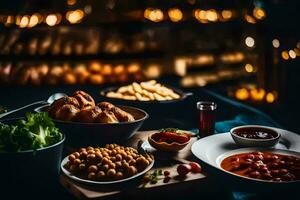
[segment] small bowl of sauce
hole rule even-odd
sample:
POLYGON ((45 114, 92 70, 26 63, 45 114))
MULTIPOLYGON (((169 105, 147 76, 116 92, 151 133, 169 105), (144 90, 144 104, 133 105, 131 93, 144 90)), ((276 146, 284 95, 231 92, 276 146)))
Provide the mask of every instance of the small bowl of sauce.
POLYGON ((230 130, 231 135, 236 144, 242 147, 269 147, 273 146, 277 144, 281 135, 274 129, 268 127, 260 126, 251 125, 247 126, 242 126, 236 127, 230 130))

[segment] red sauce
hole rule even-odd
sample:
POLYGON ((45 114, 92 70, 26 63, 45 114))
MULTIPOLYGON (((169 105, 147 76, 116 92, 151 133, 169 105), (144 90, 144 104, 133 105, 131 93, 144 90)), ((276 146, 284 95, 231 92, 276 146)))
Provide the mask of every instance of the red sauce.
POLYGON ((300 180, 300 158, 293 156, 272 153, 270 152, 253 152, 249 153, 243 153, 230 156, 224 159, 221 163, 221 167, 225 170, 242 176, 247 177, 258 179, 278 182, 285 181, 291 181, 300 180))
POLYGON ((241 137, 252 139, 271 139, 276 137, 279 135, 276 132, 268 129, 260 128, 242 128, 235 130, 233 133, 241 137))

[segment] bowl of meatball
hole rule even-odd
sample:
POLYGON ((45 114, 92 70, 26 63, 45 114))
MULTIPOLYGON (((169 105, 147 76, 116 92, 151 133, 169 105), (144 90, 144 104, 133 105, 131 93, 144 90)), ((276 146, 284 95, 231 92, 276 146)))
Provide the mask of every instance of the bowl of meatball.
POLYGON ((71 96, 63 97, 55 101, 51 104, 42 106, 34 110, 37 112, 48 112, 59 129, 66 134, 66 143, 73 147, 85 145, 100 145, 113 142, 117 142, 121 143, 126 141, 143 125, 144 120, 148 118, 148 114, 143 110, 131 106, 115 105, 108 102, 103 102, 95 103, 95 100, 87 93, 83 91, 77 91, 71 96))

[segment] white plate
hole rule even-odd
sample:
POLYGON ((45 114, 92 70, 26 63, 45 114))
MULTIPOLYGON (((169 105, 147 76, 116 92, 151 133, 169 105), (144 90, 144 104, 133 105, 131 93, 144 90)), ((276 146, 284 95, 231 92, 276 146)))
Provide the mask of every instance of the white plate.
POLYGON ((69 156, 65 157, 61 163, 61 169, 64 174, 71 179, 82 183, 88 184, 99 185, 103 185, 119 183, 131 180, 140 176, 144 174, 150 170, 153 167, 154 163, 154 159, 152 162, 148 167, 141 172, 136 174, 136 175, 123 179, 112 181, 102 181, 104 182, 97 181, 93 181, 85 179, 80 178, 72 174, 66 169, 65 170, 64 166, 68 161, 68 157, 69 156))
POLYGON ((300 157, 300 136, 292 132, 281 129, 264 126, 260 126, 262 127, 271 128, 277 130, 281 134, 281 138, 278 144, 273 148, 254 148, 256 147, 248 148, 240 148, 236 145, 231 136, 230 133, 226 133, 218 134, 206 137, 197 141, 193 144, 191 149, 193 154, 198 158, 209 165, 225 172, 238 176, 238 175, 228 172, 224 170, 220 167, 220 163, 224 158, 234 154, 249 152, 254 151, 258 151, 267 150, 276 153, 286 154, 295 156, 300 157))

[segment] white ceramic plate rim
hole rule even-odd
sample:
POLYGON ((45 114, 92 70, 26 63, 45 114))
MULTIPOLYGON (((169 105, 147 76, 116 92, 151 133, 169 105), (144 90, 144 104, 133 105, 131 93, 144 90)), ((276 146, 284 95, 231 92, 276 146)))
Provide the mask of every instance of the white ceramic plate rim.
POLYGON ((61 169, 64 174, 71 179, 82 183, 98 185, 103 185, 114 184, 123 182, 131 180, 140 176, 144 174, 150 170, 153 167, 154 163, 154 159, 147 168, 133 176, 123 179, 112 181, 101 181, 103 182, 97 181, 93 181, 85 179, 83 179, 71 174, 69 171, 64 168, 64 166, 68 161, 68 156, 64 158, 61 163, 61 169))

